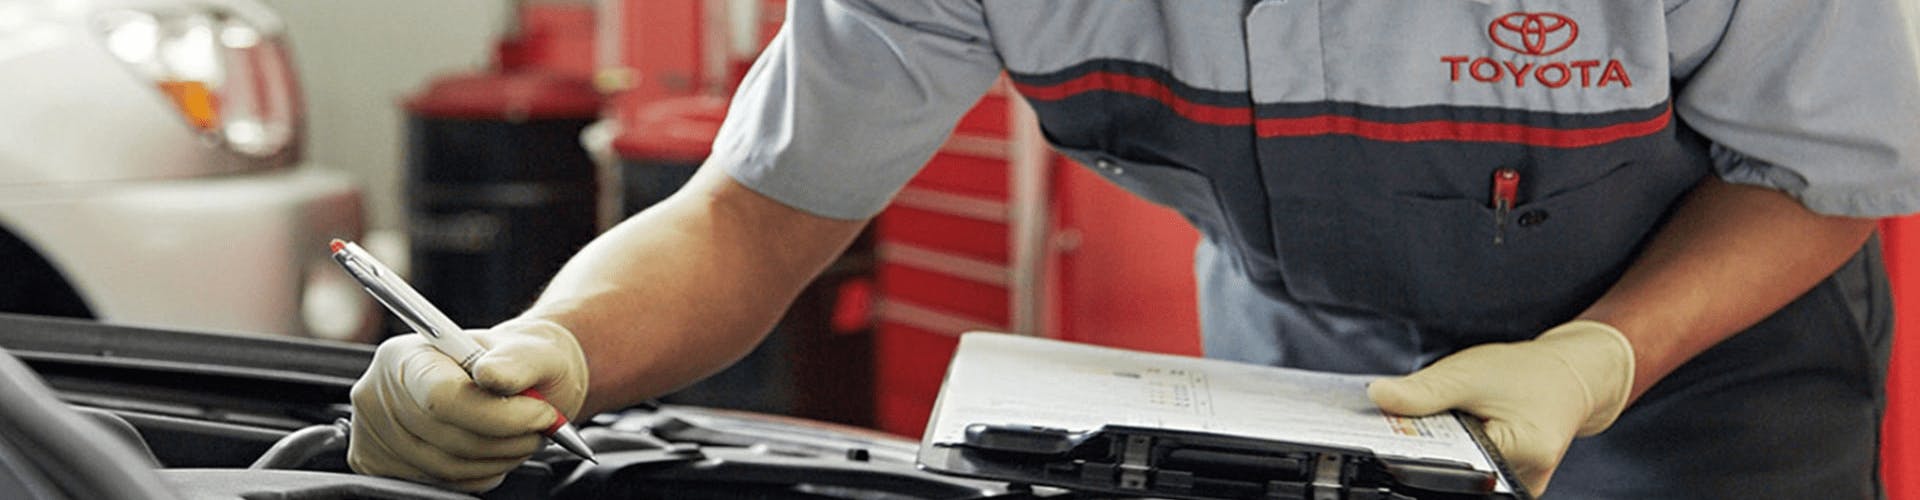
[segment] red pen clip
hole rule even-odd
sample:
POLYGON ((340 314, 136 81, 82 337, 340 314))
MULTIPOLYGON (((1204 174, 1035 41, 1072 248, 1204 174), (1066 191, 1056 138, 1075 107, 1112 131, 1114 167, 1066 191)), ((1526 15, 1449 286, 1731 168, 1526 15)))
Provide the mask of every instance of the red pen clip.
POLYGON ((1511 210, 1517 199, 1519 184, 1521 179, 1519 172, 1513 169, 1504 168, 1495 171, 1494 176, 1492 193, 1493 199, 1493 208, 1511 210))
POLYGON ((1516 204, 1521 177, 1518 171, 1510 168, 1502 168, 1494 171, 1491 194, 1491 206, 1494 210, 1495 228, 1494 244, 1501 244, 1504 239, 1504 229, 1508 216, 1516 204))

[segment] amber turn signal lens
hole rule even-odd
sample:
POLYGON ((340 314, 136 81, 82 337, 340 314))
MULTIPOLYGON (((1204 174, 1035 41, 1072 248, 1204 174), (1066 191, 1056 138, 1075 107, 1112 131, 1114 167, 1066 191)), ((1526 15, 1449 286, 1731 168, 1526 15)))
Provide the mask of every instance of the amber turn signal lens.
POLYGON ((167 80, 158 82, 159 87, 171 99, 191 125, 202 131, 215 131, 219 124, 219 105, 216 97, 205 82, 188 80, 167 80))

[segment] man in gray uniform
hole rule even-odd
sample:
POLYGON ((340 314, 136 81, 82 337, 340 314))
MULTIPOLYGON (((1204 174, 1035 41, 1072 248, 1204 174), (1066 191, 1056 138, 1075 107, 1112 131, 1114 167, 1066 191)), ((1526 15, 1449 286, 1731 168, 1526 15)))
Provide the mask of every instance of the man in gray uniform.
POLYGON ((757 343, 785 306, 927 160, 962 114, 1004 70, 1034 108, 1055 147, 1143 197, 1180 211, 1206 235, 1195 255, 1206 352, 1212 357, 1324 370, 1412 375, 1375 383, 1370 394, 1388 411, 1419 414, 1459 407, 1488 419, 1490 433, 1533 487, 1563 498, 1870 498, 1879 494, 1875 472, 1890 314, 1872 218, 1920 211, 1920 72, 1915 55, 1914 6, 1895 0, 1631 0, 898 1, 792 0, 787 25, 743 84, 706 170, 671 200, 620 225, 576 256, 526 315, 480 334, 493 348, 472 379, 410 335, 386 343, 356 390, 352 464, 358 471, 484 490, 535 449, 552 413, 537 400, 492 396, 538 386, 566 414, 614 409, 709 375, 757 343))

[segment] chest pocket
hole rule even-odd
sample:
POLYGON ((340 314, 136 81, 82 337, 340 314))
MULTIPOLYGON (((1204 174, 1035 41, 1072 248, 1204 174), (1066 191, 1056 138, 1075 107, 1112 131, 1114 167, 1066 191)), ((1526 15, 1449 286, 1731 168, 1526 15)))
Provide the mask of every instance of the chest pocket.
MULTIPOLYGON (((1677 157, 1656 157, 1602 166, 1597 176, 1555 192, 1525 192, 1512 210, 1502 213, 1490 207, 1486 195, 1405 192, 1377 195, 1343 194, 1340 188, 1321 185, 1324 191, 1303 191, 1301 183, 1275 190, 1272 215, 1281 281, 1295 299, 1329 307, 1356 308, 1406 319, 1461 345, 1524 338, 1577 313, 1614 283, 1678 197, 1705 172, 1704 164, 1677 157)), ((1541 172, 1551 168, 1575 169, 1549 161, 1545 164, 1518 165, 1524 176, 1551 176, 1541 172)), ((1491 180, 1491 165, 1473 177, 1491 180)))
POLYGON ((1607 2, 1448 2, 1446 8, 1407 8, 1407 3, 1385 0, 1290 0, 1271 9, 1253 9, 1248 32, 1268 13, 1277 27, 1288 23, 1279 14, 1311 15, 1320 20, 1314 40, 1249 46, 1262 184, 1269 206, 1278 283, 1300 302, 1400 317, 1460 344, 1527 337, 1577 313, 1614 282, 1677 199, 1708 170, 1704 144, 1667 113, 1664 48, 1658 37, 1637 36, 1661 27, 1659 5, 1625 6, 1607 2), (1506 213, 1494 211, 1493 175, 1503 168, 1520 173, 1515 205, 1506 213), (1316 72, 1287 71, 1310 58, 1316 72))

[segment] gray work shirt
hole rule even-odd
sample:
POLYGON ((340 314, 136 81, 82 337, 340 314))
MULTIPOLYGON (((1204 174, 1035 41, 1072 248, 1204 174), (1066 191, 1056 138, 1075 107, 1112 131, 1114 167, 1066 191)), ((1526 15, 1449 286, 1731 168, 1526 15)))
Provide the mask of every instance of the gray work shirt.
MULTIPOLYGON (((1894 0, 1638 0, 1634 1, 1400 0, 1020 0, 846 1, 792 0, 786 26, 745 80, 709 159, 751 189, 810 213, 841 219, 870 218, 924 165, 965 111, 1004 70, 1037 113, 1052 145, 1138 195, 1180 211, 1206 236, 1196 255, 1206 352, 1215 358, 1347 372, 1404 373, 1472 344, 1525 339, 1577 313, 1613 283, 1681 196, 1705 175, 1785 191, 1819 213, 1871 218, 1920 211, 1920 66, 1916 65, 1914 6, 1894 0), (1493 179, 1506 172, 1518 179, 1504 196, 1493 179)), ((1636 498, 1759 495, 1871 496, 1887 329, 1884 280, 1876 253, 1863 251, 1845 269, 1761 325, 1709 351, 1656 386, 1606 434, 1577 442, 1552 485, 1555 497, 1636 498), (1762 410, 1762 403, 1810 409, 1791 415, 1762 410), (1806 437, 1813 425, 1858 429, 1806 437), (1805 454, 1791 466, 1778 463, 1784 449, 1805 454)))

